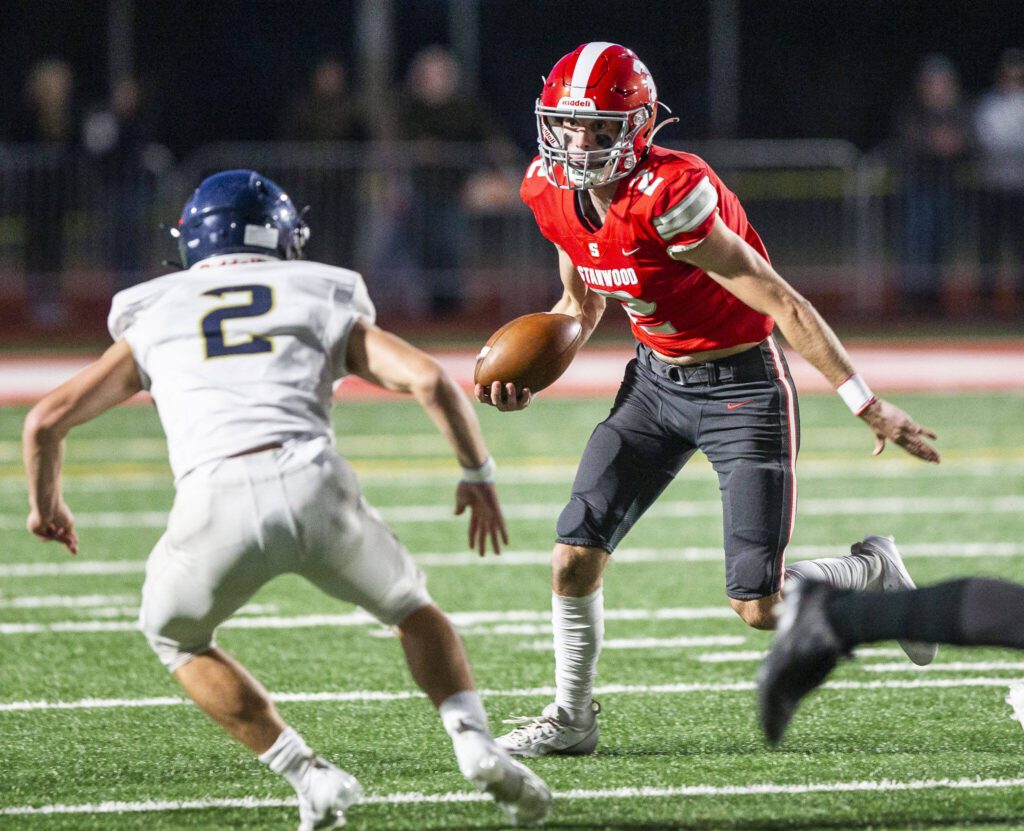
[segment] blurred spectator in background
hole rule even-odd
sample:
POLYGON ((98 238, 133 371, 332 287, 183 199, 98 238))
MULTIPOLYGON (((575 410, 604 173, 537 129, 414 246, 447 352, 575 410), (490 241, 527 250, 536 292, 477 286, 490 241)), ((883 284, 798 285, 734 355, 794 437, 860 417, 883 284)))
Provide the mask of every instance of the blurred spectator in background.
POLYGON ((975 129, 979 152, 981 199, 979 244, 980 272, 980 292, 987 303, 993 306, 996 299, 1000 259, 1004 242, 1011 247, 1015 258, 1017 299, 1024 299, 1024 49, 1008 49, 1001 55, 995 87, 981 98, 975 116, 975 129))
POLYGON ((64 60, 49 58, 38 62, 30 70, 24 87, 23 112, 14 120, 12 134, 13 140, 38 144, 39 164, 31 166, 29 179, 25 184, 24 241, 24 263, 27 299, 32 324, 49 330, 64 324, 66 313, 61 301, 60 291, 64 235, 63 226, 71 191, 71 163, 78 126, 74 103, 74 77, 72 67, 64 60))
MULTIPOLYGON (((495 197, 495 168, 517 166, 516 150, 479 99, 463 92, 460 65, 448 49, 433 45, 416 54, 408 71, 405 93, 398 111, 398 134, 401 139, 418 142, 413 168, 400 197, 385 255, 390 266, 407 270, 415 283, 425 287, 430 313, 442 315, 461 311, 464 303, 462 272, 466 239, 467 209, 475 207, 473 196, 485 192, 495 197), (448 142, 477 143, 481 147, 448 149, 441 145, 448 142), (474 168, 489 180, 487 188, 473 178, 474 168)), ((514 201, 518 190, 518 172, 507 180, 497 173, 498 190, 514 201)))
POLYGON ((903 225, 901 297, 904 313, 933 314, 941 310, 942 273, 951 241, 955 238, 954 221, 958 204, 956 176, 958 164, 964 159, 969 140, 970 120, 961 96, 958 74, 950 61, 942 55, 930 55, 924 59, 917 74, 913 98, 900 111, 897 118, 897 141, 903 185, 902 205, 903 225))
POLYGON ((287 107, 280 132, 282 137, 289 140, 310 141, 363 141, 369 137, 361 104, 348 90, 347 74, 343 64, 338 58, 328 57, 320 60, 313 69, 306 90, 287 107))
MULTIPOLYGON (((365 112, 359 96, 350 92, 345 65, 337 57, 324 57, 314 66, 305 90, 287 106, 279 132, 280 137, 289 141, 354 143, 367 141, 371 136, 365 112)), ((345 267, 352 267, 355 262, 355 241, 360 215, 359 202, 360 159, 354 154, 341 159, 338 165, 330 167, 330 178, 316 177, 302 189, 309 200, 319 231, 310 241, 308 250, 314 259, 345 267)), ((345 153, 345 148, 335 148, 336 152, 345 153)))
POLYGON ((155 195, 155 174, 170 164, 169 152, 154 143, 155 131, 145 112, 142 89, 134 78, 123 78, 114 84, 109 99, 87 113, 83 121, 82 142, 96 179, 93 194, 99 206, 98 216, 105 263, 113 277, 113 290, 118 291, 140 281, 143 276, 144 252, 152 236, 149 232, 150 212, 155 195))

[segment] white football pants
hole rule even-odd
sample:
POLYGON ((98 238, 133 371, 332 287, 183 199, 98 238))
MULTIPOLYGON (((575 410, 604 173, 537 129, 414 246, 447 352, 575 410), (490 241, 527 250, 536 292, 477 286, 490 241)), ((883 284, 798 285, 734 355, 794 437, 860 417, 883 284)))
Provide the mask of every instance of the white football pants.
POLYGON ((324 438, 206 464, 180 480, 166 533, 158 541, 147 562, 140 618, 142 630, 164 664, 172 671, 213 646, 214 630, 251 598, 256 591, 275 576, 290 572, 299 574, 331 596, 357 604, 385 624, 394 625, 430 601, 423 575, 401 543, 361 495, 353 469, 324 438))

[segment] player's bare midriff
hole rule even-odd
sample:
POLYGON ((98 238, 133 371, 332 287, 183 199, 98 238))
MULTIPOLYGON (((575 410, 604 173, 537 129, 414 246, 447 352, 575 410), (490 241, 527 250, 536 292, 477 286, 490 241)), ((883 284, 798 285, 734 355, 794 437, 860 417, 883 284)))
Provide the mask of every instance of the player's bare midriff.
POLYGON ((230 455, 228 458, 234 458, 263 452, 275 449, 280 449, 283 445, 278 442, 271 442, 238 452, 230 455))
POLYGON ((692 353, 679 356, 667 356, 652 350, 653 354, 660 360, 668 364, 679 366, 688 366, 708 362, 735 355, 757 346, 758 342, 740 344, 726 348, 692 353))

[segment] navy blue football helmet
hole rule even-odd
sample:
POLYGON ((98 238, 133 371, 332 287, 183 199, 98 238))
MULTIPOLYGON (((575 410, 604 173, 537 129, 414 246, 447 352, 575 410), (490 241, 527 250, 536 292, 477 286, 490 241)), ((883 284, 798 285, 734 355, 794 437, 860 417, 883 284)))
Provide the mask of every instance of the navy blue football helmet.
POLYGON ((224 254, 245 252, 269 255, 282 259, 300 259, 310 231, 287 194, 274 182, 252 170, 229 170, 210 176, 201 183, 184 206, 176 231, 183 266, 187 268, 208 257, 224 254))

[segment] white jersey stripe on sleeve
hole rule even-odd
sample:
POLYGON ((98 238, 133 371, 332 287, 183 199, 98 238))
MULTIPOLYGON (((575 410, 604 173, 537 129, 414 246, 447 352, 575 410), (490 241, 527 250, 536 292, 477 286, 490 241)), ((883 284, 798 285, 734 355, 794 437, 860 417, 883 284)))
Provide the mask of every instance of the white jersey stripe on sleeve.
POLYGON ((591 73, 598 59, 605 50, 614 44, 608 42, 593 42, 586 45, 578 57, 571 81, 570 96, 575 97, 585 97, 591 73))
POLYGON ((682 201, 660 216, 653 218, 653 225, 663 239, 667 241, 680 233, 692 230, 700 225, 715 209, 718 203, 718 194, 706 175, 686 196, 682 201))

